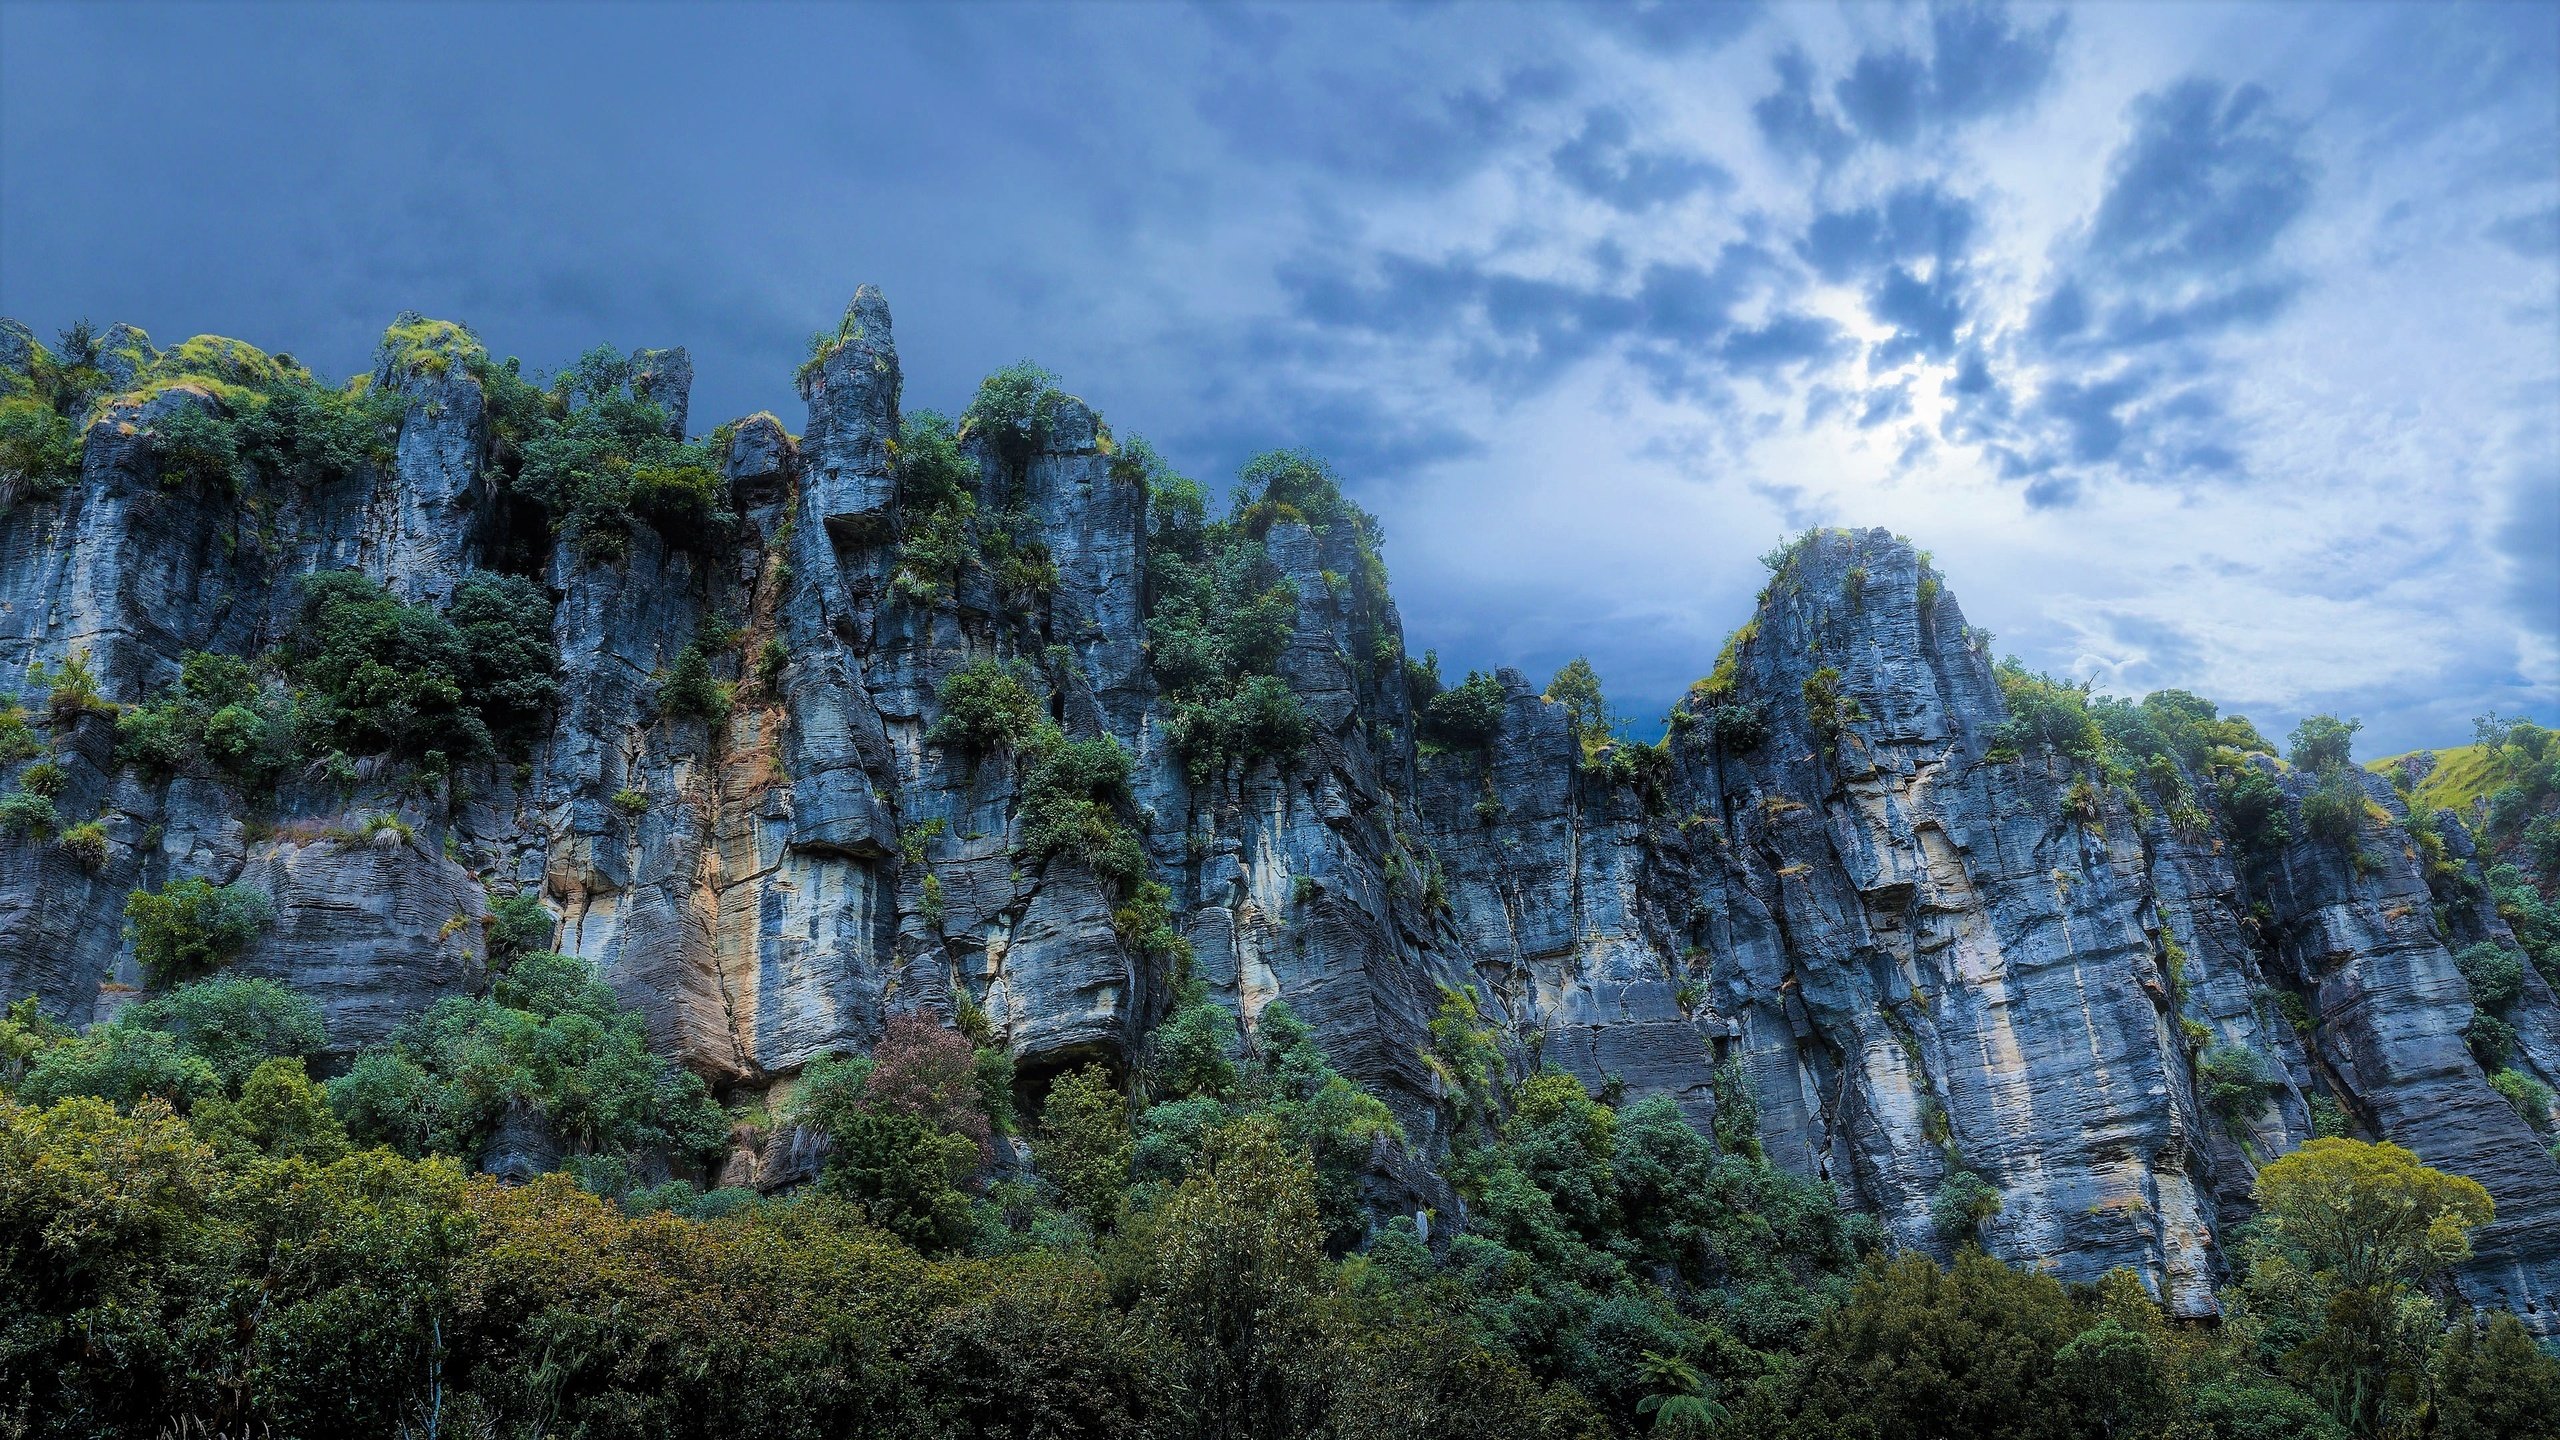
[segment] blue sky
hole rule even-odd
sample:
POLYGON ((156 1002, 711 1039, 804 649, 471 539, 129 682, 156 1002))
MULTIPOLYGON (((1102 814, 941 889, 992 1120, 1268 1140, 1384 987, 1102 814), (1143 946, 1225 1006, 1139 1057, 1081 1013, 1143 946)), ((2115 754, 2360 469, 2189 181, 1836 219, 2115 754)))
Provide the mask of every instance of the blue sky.
POLYGON ((443 6, 45 5, 16 0, 0 10, 0 309, 47 333, 76 318, 237 336, 343 375, 404 307, 460 319, 538 368, 598 343, 692 347, 697 428, 761 407, 799 423, 789 370, 861 281, 882 284, 896 314, 911 406, 958 407, 985 371, 1028 356, 1196 475, 1221 480, 1257 449, 1302 444, 1330 454, 1381 518, 1410 637, 1454 667, 1514 663, 1538 676, 1587 651, 1619 708, 1651 724, 1746 615, 1770 543, 1807 523, 1890 526, 1932 549, 1971 618, 2030 663, 2128 693, 2182 685, 2281 729, 2323 707, 2364 716, 2367 754, 2464 739, 2482 709, 2560 716, 2560 6, 1557 6, 443 6))

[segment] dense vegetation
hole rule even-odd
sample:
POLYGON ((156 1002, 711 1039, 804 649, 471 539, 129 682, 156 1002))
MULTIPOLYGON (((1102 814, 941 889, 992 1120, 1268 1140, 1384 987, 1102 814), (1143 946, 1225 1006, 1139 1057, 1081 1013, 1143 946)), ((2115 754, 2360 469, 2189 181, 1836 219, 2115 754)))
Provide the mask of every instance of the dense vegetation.
MULTIPOLYGON (((1596 1092, 1497 1035, 1467 990, 1445 991, 1420 1057, 1447 1103, 1432 1158, 1465 1205, 1414 1211, 1397 1180, 1420 1167, 1407 1121, 1341 1071, 1284 1001, 1242 1019, 1197 985, 1143 840, 1126 749, 1068 725, 1068 659, 977 658, 938 685, 927 742, 966 763, 1015 769, 1019 862, 1090 869, 1167 1009, 1126 1064, 1023 1079, 975 1006, 893 1015, 868 1053, 816 1058, 784 1090, 725 1111, 699 1078, 650 1052, 641 1020, 555 939, 533 896, 492 900, 487 985, 418 1013, 380 1046, 334 1049, 311 998, 223 970, 274 918, 257 889, 184 878, 131 893, 125 912, 155 994, 79 1035, 18 1004, 0 1026, 0 1436, 150 1435, 182 1427, 274 1435, 1695 1436, 2322 1440, 2549 1435, 2560 1375, 2513 1317, 2452 1312, 2441 1279, 2491 1213, 2487 1193, 2394 1147, 2326 1137, 2264 1165, 2218 1327, 2173 1324, 2129 1274, 2078 1287, 2010 1269, 1971 1247, 2000 1192, 1957 1162, 1932 1207, 1949 1258, 1896 1252, 1879 1226, 1763 1154, 1743 1077, 1721 1070, 1712 1135, 1667 1098, 1596 1092), (719 1183, 734 1138, 817 1158, 805 1182, 775 1195, 719 1183)), ((556 696, 547 596, 523 578, 475 574, 439 609, 344 573, 306 581, 292 633, 267 656, 190 655, 168 694, 116 708, 76 665, 40 686, 54 720, 112 713, 127 762, 256 789, 298 768, 384 753, 426 772, 524 751, 556 696)), ((1467 759, 1500 740, 1512 696, 1482 672, 1450 686, 1390 640, 1375 529, 1320 460, 1280 451, 1248 464, 1227 517, 1137 441, 1112 456, 1148 499, 1146 638, 1174 746, 1200 786, 1318 739, 1283 670, 1313 604, 1272 555, 1308 539, 1351 574, 1323 573, 1367 681, 1405 687, 1423 748, 1467 759)), ((2292 734, 2288 765, 2248 723, 2182 691, 2118 701, 2008 662, 1996 674, 2009 709, 1984 762, 2049 771, 2081 825, 2154 817, 2262 863, 2307 840, 2360 867, 2383 840, 2345 721, 2315 716, 2292 734)), ((589 560, 618 556, 646 523, 687 544, 723 524, 709 454, 676 436, 628 358, 601 350, 541 390, 451 326, 396 327, 394 370, 481 380, 508 490, 589 560)), ((919 411, 900 435, 893 591, 909 605, 1025 604, 1057 581, 1021 499, 1025 469, 1068 402, 1028 365, 991 376, 959 421, 919 411)), ((2547 1124, 2552 1097, 2507 1064, 2529 966, 2554 973, 2560 745, 2536 725, 2489 720, 2480 744, 2505 782, 2462 822, 2489 855, 2488 897, 2518 940, 2462 947, 2474 1053, 2526 1118, 2547 1124)), ((183 348, 165 362, 220 403, 178 411, 157 436, 172 476, 220 492, 351 469, 397 417, 251 352, 183 348)), ((54 423, 104 395, 68 336, 62 377, 0 403, 0 465, 59 468, 54 423)), ((1548 685, 1587 769, 1642 787, 1670 753, 1617 738, 1597 674, 1576 660, 1548 685)), ((2198 1105, 2237 1130, 2279 1089, 2266 1061, 2185 1017, 2198 1105)), ((69 841, 29 711, 0 710, 0 762, 25 765, 0 827, 69 841)), ((710 623, 658 678, 654 714, 713 721, 733 702, 713 663, 738 637, 710 623)), ((1771 712, 1745 699, 1728 654, 1687 715, 1735 754, 1768 742, 1771 712)), ((1865 718, 1830 665, 1793 694, 1818 740, 1839 743, 1865 718)), ((940 924, 936 820, 899 837, 918 912, 940 924)), ((2409 826, 2449 907, 2471 883, 2426 817, 2409 826)), ((2182 1007, 2177 939, 2160 956, 2182 1007)))
POLYGON ((1471 1204, 1459 1234, 1369 1213, 1361 1178, 1407 1141, 1395 1116, 1335 1069, 1282 1003, 1252 1026, 1191 990, 1120 1080, 1096 1066, 1057 1076, 1027 1114, 1003 1050, 921 1015, 895 1020, 871 1054, 811 1064, 785 1115, 723 1118, 692 1080, 642 1050, 635 1018, 517 915, 490 994, 445 1002, 320 1084, 308 1066, 326 1043, 312 1003, 269 982, 226 977, 181 986, 77 1037, 17 1005, 0 1037, 0 1423, 30 1436, 151 1434, 176 1418, 282 1436, 441 1432, 511 1435, 1818 1436, 2294 1437, 2539 1435, 2560 1402, 2560 1369, 2505 1315, 2447 1323, 2426 1288, 2490 1211, 2480 1188, 2388 1146, 2321 1140, 2266 1168, 2224 1327, 2174 1326, 2127 1276, 2076 1290, 1963 1251, 1949 1270, 1921 1256, 1886 1257, 1878 1230, 1760 1157, 1747 1115, 1724 1115, 1712 1140, 1661 1099, 1615 1107, 1559 1071, 1518 1072, 1461 992, 1447 996, 1428 1054, 1459 1107, 1452 1177, 1471 1204), (784 1123, 824 1139, 818 1183, 784 1197, 694 1183, 731 1126, 784 1123), (491 1160, 520 1175, 523 1115, 565 1147, 556 1173, 515 1189, 469 1169, 491 1160))

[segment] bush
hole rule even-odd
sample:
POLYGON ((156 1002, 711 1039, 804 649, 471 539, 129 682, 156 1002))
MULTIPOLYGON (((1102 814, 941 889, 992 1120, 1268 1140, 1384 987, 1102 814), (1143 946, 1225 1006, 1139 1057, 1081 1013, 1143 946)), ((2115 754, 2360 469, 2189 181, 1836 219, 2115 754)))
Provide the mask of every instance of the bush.
POLYGON ((175 1037, 189 1053, 204 1059, 227 1089, 237 1089, 261 1063, 281 1058, 298 1061, 321 1051, 326 1040, 319 1007, 302 994, 265 979, 223 976, 187 984, 128 1008, 116 1023, 160 1031, 175 1037))
POLYGON ((353 754, 438 752, 467 759, 493 749, 491 729, 467 696, 474 676, 462 636, 450 621, 430 608, 405 604, 372 580, 350 571, 305 576, 303 608, 285 651, 289 674, 303 692, 303 716, 307 732, 320 745, 353 754))
POLYGON ((1863 718, 1863 709, 1855 699, 1843 695, 1841 691, 1842 676, 1836 668, 1827 665, 1819 668, 1802 682, 1801 689, 1808 721, 1815 734, 1827 743, 1836 742, 1848 726, 1863 718))
POLYGON ((2096 762, 2103 753, 2104 737, 2090 709, 2087 687, 2029 671, 2014 658, 2004 660, 1994 672, 2010 716, 1994 733, 1991 750, 1996 757, 2013 758, 2048 751, 2082 762, 2096 762))
POLYGON ((92 820, 65 828, 57 841, 61 848, 83 866, 94 869, 105 864, 110 854, 110 844, 103 820, 92 820))
POLYGON ((166 1033, 138 1026, 102 1024, 38 1057, 17 1087, 17 1099, 31 1106, 48 1106, 73 1096, 91 1096, 127 1111, 151 1098, 182 1111, 221 1095, 224 1083, 211 1065, 166 1033))
POLYGON ((2551 1088, 2531 1075, 2511 1069, 2501 1069, 2490 1077, 2490 1084, 2534 1130, 2546 1131, 2552 1128, 2551 1111, 2554 1099, 2551 1088))
POLYGON ((2470 988, 2475 1006, 2493 1015, 2503 1013, 2521 998, 2525 965, 2524 957, 2513 949, 2485 941, 2467 947, 2454 956, 2457 966, 2470 988))
POLYGON ((2001 1212, 2004 1203, 2000 1192, 1981 1176, 1969 1169, 1959 1168, 1950 1171, 1934 1193, 1931 1204, 1932 1223, 1939 1235, 1951 1243, 1967 1240, 1978 1235, 1981 1225, 2001 1212))
POLYGON ((2356 770, 2339 764, 2323 772, 2315 788, 2301 800, 2300 813, 2305 834, 2352 855, 2359 851, 2358 839, 2366 823, 2368 800, 2356 770))
POLYGON ((2263 1059, 2243 1046, 2213 1045, 2204 1051, 2195 1063, 2198 1104, 2235 1127, 2258 1112, 2279 1087, 2263 1059))
POLYGON ((493 898, 490 903, 486 937, 487 952, 493 963, 503 963, 524 955, 550 949, 556 926, 555 918, 536 893, 524 892, 493 898))
POLYGON ((298 713, 290 697, 266 692, 250 663, 234 656, 193 651, 183 658, 179 682, 169 694, 150 704, 129 708, 117 718, 119 760, 168 774, 199 760, 238 787, 249 788, 265 782, 290 759, 298 725, 298 713))
POLYGON ((720 459, 705 445, 674 437, 667 411, 635 384, 633 360, 608 347, 599 347, 557 377, 547 395, 518 378, 514 361, 495 368, 479 355, 470 362, 488 397, 493 436, 501 456, 517 463, 508 488, 544 509, 554 534, 570 538, 581 555, 592 561, 613 561, 626 554, 635 520, 647 520, 672 545, 697 548, 724 535, 729 518, 716 471, 720 459))
POLYGON ((1058 388, 1056 375, 1027 359, 986 376, 962 417, 964 435, 983 440, 1001 458, 1019 470, 1045 440, 1058 412, 1069 398, 1058 388))
POLYGON ((583 959, 539 950, 520 957, 496 982, 489 998, 447 997, 400 1028, 388 1045, 371 1050, 329 1087, 332 1104, 360 1143, 394 1144, 413 1154, 429 1149, 476 1158, 510 1111, 536 1113, 559 1143, 574 1151, 612 1155, 656 1154, 689 1164, 715 1151, 725 1141, 729 1125, 697 1076, 648 1051, 641 1015, 624 1008, 583 959))
POLYGON ((552 631, 554 605, 538 585, 521 577, 474 571, 457 586, 446 613, 459 637, 465 685, 472 704, 501 748, 519 753, 540 737, 540 721, 558 699, 557 654, 552 631))
POLYGON ((936 690, 942 713, 926 734, 929 743, 978 755, 1018 745, 1030 738, 1047 717, 1043 702, 1027 667, 982 656, 947 677, 936 690))
POLYGON ((1463 683, 1434 695, 1424 707, 1420 725, 1425 736, 1447 747, 1483 749, 1500 733, 1507 700, 1498 676, 1472 670, 1463 683))
POLYGON ((155 985, 188 979, 230 962, 275 918, 272 902, 259 890, 242 882, 218 887, 201 877, 175 881, 157 892, 135 890, 128 898, 125 913, 141 967, 155 985))
POLYGON ((60 825, 60 816, 52 800, 40 794, 20 790, 0 798, 0 832, 35 840, 51 839, 60 825))
POLYGON ((2291 840, 2291 825, 2282 789, 2269 774, 2251 765, 2226 771, 2218 787, 2223 811, 2234 840, 2246 855, 2263 859, 2278 852, 2291 840))
POLYGON ((1112 1224, 1129 1183, 1135 1143, 1124 1098, 1101 1067, 1089 1065, 1058 1077, 1043 1105, 1035 1154, 1041 1174, 1058 1187, 1069 1208, 1098 1233, 1112 1224))
POLYGON ((1747 754, 1757 750, 1769 737, 1770 725, 1758 705, 1734 703, 1714 706, 1708 713, 1710 731, 1717 745, 1733 754, 1747 754))
POLYGON ((1070 742, 1051 729, 1043 732, 1029 755, 1020 790, 1021 854, 1036 860, 1064 856, 1082 861, 1100 876, 1128 890, 1144 882, 1150 873, 1147 857, 1135 833, 1121 818, 1118 810, 1127 803, 1132 761, 1114 738, 1106 735, 1070 742))
POLYGON ((2307 717, 2292 732, 2289 741, 2289 759, 2298 768, 2316 773, 2323 773, 2348 765, 2351 759, 2353 737, 2361 728, 2361 720, 2343 720, 2323 714, 2307 717))
POLYGON ((15 491, 0 485, 0 494, 52 495, 79 479, 83 455, 83 437, 71 419, 30 395, 11 395, 0 399, 0 480, 15 480, 15 491))
POLYGON ((690 718, 716 725, 726 720, 733 706, 733 687, 715 676, 711 662, 718 648, 699 636, 683 649, 661 683, 655 705, 660 716, 690 718))

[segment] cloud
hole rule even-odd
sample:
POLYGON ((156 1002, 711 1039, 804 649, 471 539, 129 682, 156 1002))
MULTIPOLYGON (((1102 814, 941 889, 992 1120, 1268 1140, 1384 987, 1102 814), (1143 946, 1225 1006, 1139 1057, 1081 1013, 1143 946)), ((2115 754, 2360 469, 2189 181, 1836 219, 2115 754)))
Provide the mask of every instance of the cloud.
POLYGON ((1779 87, 1756 103, 1753 114, 1765 138, 1780 152, 1834 164, 1862 142, 1907 149, 1923 139, 2026 108, 2048 88, 2067 32, 2067 18, 2058 14, 2032 29, 2015 26, 2005 5, 1949 4, 1931 8, 1926 54, 1904 45, 1861 51, 1830 87, 1830 107, 1822 103, 1812 60, 1801 50, 1784 51, 1774 59, 1779 87))
POLYGON ((1264 165, 1301 164, 1350 179, 1397 185, 1447 185, 1473 172, 1514 142, 1536 112, 1570 92, 1570 68, 1552 61, 1516 62, 1478 83, 1437 90, 1415 84, 1413 70, 1391 51, 1360 56, 1361 63, 1328 66, 1314 84, 1302 68, 1233 60, 1196 91, 1193 101, 1199 115, 1239 157, 1264 165))
POLYGON ((1632 128, 1625 113, 1611 106, 1590 111, 1581 130, 1551 154, 1553 169, 1568 185, 1623 212, 1636 213, 1685 198, 1705 187, 1728 192, 1736 182, 1728 170, 1702 157, 1638 148, 1631 143, 1632 128))
POLYGON ((2092 221, 2086 252, 2108 272, 2122 280, 2157 278, 2183 280, 2255 264, 2268 256, 2278 238, 2304 210, 2311 197, 2314 172, 2301 150, 2302 126, 2277 114, 2269 93, 2254 84, 2233 89, 2197 76, 2141 99, 2135 106, 2136 134, 2112 162, 2107 191, 2092 221))
POLYGON ((1779 81, 1778 88, 1754 103, 1751 116, 1766 141, 1780 153, 1819 161, 1827 166, 1844 156, 1856 144, 1851 132, 1823 108, 1815 97, 1813 61, 1800 49, 1782 51, 1773 62, 1779 81))
POLYGON ((2537 211, 2503 217, 2490 225, 2485 232, 2491 240, 2528 259, 2547 259, 2560 255, 2560 206, 2549 206, 2537 211))
POLYGON ((1860 208, 1824 211, 1814 218, 1796 249, 1826 280, 1843 281, 1884 262, 1922 257, 1948 264, 1964 256, 1978 221, 1973 203, 1931 182, 1899 186, 1880 202, 1860 208))
POLYGON ((1600 28, 1650 50, 1689 51, 1718 48, 1741 36, 1760 19, 1763 7, 1752 0, 1598 0, 1581 8, 1581 13, 1600 28))
MULTIPOLYGON (((2157 482, 2246 478, 2248 435, 2197 380, 2213 373, 2223 338, 2266 328, 2287 314, 2309 289, 2309 278, 2286 259, 2284 243, 2313 203, 2316 179, 2303 124, 2280 111, 2266 90, 2191 75, 2139 96, 2129 109, 2130 133, 2109 158, 2098 203, 2056 251, 2045 287, 2030 304, 2014 341, 2013 364, 2041 377, 2032 403, 2012 418, 1972 398, 1992 396, 1997 386, 1974 355, 1959 394, 1957 430, 1998 453, 2004 473, 2026 482, 2028 503, 2045 508, 2076 503, 2093 474, 2157 482)), ((1900 315, 1896 353, 1945 354, 1954 332, 1920 323, 1949 314, 1907 283, 1894 292, 1900 315)))

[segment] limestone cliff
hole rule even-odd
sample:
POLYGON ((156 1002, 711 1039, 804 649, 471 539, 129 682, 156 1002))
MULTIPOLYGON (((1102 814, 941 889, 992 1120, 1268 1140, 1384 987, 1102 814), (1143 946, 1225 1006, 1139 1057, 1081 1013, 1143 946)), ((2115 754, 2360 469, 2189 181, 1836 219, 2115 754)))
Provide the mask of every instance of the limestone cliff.
MULTIPOLYGON (((1924 555, 1884 532, 1823 532, 1796 546, 1661 748, 1589 742, 1518 674, 1503 673, 1500 720, 1483 746, 1424 744, 1399 623, 1356 528, 1268 515, 1261 556, 1297 599, 1287 644, 1272 664, 1313 725, 1289 757, 1188 764, 1148 640, 1150 484, 1088 409, 1060 404, 1025 454, 973 439, 976 510, 1009 515, 1055 571, 1027 592, 976 569, 932 596, 899 584, 901 380, 888 306, 867 287, 802 377, 803 433, 760 415, 717 431, 728 523, 687 535, 637 528, 617 559, 554 538, 505 494, 483 382, 395 326, 370 382, 399 408, 389 457, 224 504, 164 483, 161 435, 172 412, 227 404, 219 388, 172 386, 106 403, 86 425, 78 481, 0 513, 0 676, 85 657, 110 702, 158 696, 194 650, 253 656, 286 639, 301 575, 353 568, 409 600, 443 605, 474 567, 528 574, 551 596, 561 694, 525 764, 481 763, 432 780, 382 758, 289 773, 267 794, 121 764, 107 714, 69 713, 47 727, 66 813, 103 819, 102 859, 22 835, 0 840, 0 986, 76 1023, 104 1017, 143 983, 119 922, 128 893, 196 875, 271 895, 278 918, 237 964, 317 996, 339 1048, 372 1042, 438 997, 484 984, 489 896, 531 890, 665 1045, 736 1098, 770 1089, 818 1054, 865 1047, 900 1010, 982 1006, 1031 1084, 1081 1058, 1127 1062, 1166 1003, 1170 978, 1115 922, 1123 897, 1072 856, 1024 859, 1021 758, 960 753, 928 738, 943 684, 975 659, 1018 659, 1041 676, 1066 734, 1113 736, 1133 759, 1132 811, 1201 980, 1248 1019, 1284 996, 1347 1071, 1391 1104, 1427 1159, 1449 1121, 1424 1038, 1445 989, 1473 986, 1523 1064, 1557 1062, 1598 1086, 1672 1095, 1702 1125, 1747 1090, 1772 1157, 1830 1181, 1910 1247, 1944 1248, 1932 1206, 1965 1173, 1999 1195, 1981 1235, 2002 1256, 2077 1279, 2130 1265, 2181 1313, 2209 1313, 2225 1233, 2244 1215, 2253 1168, 2312 1133, 2312 1097, 2490 1188, 2500 1210, 2463 1282, 2552 1332, 2560 1299, 2560 1163, 2485 1079, 2461 1038, 2471 1003, 2449 945, 2499 934, 2493 910, 2439 911, 2387 787, 2355 857, 2308 838, 2244 857, 2186 760, 2118 784, 2051 750, 2001 744, 2008 709, 1990 657, 1924 555), (2234 1114, 2199 1098, 2199 1056, 2247 1051, 2266 1083, 2234 1114), (668 677, 706 634, 726 713, 670 709, 668 677)), ((2560 1006, 2529 974, 2517 1064, 2560 1081, 2560 1006)), ((681 349, 638 353, 631 382, 683 429, 692 365, 681 349)), ((730 1179, 778 1186, 807 1171, 805 1153, 737 1154, 730 1179)), ((1460 1205, 1428 1172, 1380 1173, 1380 1203, 1460 1205)), ((127 385, 156 352, 122 328, 107 347, 127 385)), ((29 341, 12 325, 0 361, 24 371, 29 341)))

